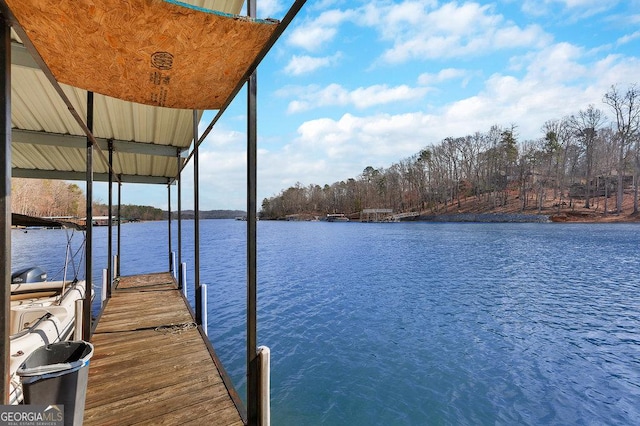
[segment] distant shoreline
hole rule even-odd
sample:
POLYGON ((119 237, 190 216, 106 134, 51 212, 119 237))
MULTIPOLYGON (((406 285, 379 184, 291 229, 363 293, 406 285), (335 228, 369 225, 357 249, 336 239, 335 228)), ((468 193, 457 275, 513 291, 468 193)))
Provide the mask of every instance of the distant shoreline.
POLYGON ((549 215, 525 214, 503 213, 457 213, 455 214, 431 215, 421 215, 416 217, 414 221, 429 222, 463 222, 486 223, 548 223, 552 222, 549 215))
POLYGON ((502 213, 467 213, 435 215, 420 215, 414 220, 426 222, 464 222, 487 223, 633 223, 640 222, 640 217, 631 215, 624 215, 610 214, 606 216, 600 215, 591 215, 580 212, 569 212, 571 213, 551 214, 534 214, 502 213))
POLYGON ((487 223, 640 223, 640 215, 610 213, 606 216, 598 212, 592 212, 581 210, 565 211, 559 213, 548 214, 518 213, 450 213, 418 216, 413 220, 425 222, 464 222, 487 223))
MULTIPOLYGON (((640 215, 610 213, 606 215, 600 212, 582 209, 570 210, 570 211, 538 213, 496 212, 487 212, 483 213, 465 212, 434 214, 421 214, 402 218, 395 222, 422 222, 445 223, 449 222, 466 223, 633 223, 640 222, 640 215)), ((300 214, 290 215, 285 218, 269 219, 264 218, 260 220, 292 221, 326 221, 325 215, 304 213, 300 214)), ((389 222, 388 218, 382 218, 376 221, 361 220, 358 215, 348 215, 350 222, 362 223, 373 222, 389 222)))

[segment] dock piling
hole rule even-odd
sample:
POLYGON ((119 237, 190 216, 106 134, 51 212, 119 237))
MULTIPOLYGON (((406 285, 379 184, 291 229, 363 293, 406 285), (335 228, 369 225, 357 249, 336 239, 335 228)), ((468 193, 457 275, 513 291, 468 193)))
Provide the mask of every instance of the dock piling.
POLYGON ((173 251, 171 253, 171 259, 170 264, 171 262, 171 267, 170 271, 175 279, 177 280, 178 276, 178 273, 176 265, 176 253, 177 252, 173 251))
POLYGON ((100 302, 102 307, 106 301, 107 297, 107 289, 109 284, 108 281, 108 273, 107 269, 102 269, 102 281, 101 294, 101 298, 100 302))
POLYGON ((74 340, 83 340, 83 299, 78 299, 75 303, 75 323, 74 336, 74 340))
POLYGON ((259 417, 261 426, 270 426, 270 360, 271 356, 269 347, 265 346, 258 346, 259 372, 259 391, 260 395, 259 402, 259 417))
POLYGON ((187 267, 186 262, 182 262, 181 265, 181 271, 180 280, 181 286, 185 299, 189 300, 188 299, 187 286, 187 267))
POLYGON ((207 284, 201 284, 201 288, 202 294, 201 298, 202 308, 202 325, 205 335, 209 336, 208 335, 208 326, 207 303, 207 284))

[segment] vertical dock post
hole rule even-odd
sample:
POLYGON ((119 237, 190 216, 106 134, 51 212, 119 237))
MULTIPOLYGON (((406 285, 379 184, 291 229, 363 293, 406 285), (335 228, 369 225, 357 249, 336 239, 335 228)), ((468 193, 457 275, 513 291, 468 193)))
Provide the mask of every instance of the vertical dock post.
POLYGON ((107 269, 102 269, 102 277, 101 298, 101 306, 104 306, 104 304, 110 292, 109 293, 109 288, 110 286, 108 280, 108 273, 107 269))
MULTIPOLYGON (((177 167, 178 171, 177 194, 177 209, 178 213, 177 222, 177 234, 178 266, 181 267, 182 263, 182 223, 181 216, 182 218, 181 191, 181 159, 180 150, 177 150, 177 167)), ((180 278, 178 281, 178 288, 181 289, 186 285, 182 280, 181 271, 179 274, 180 278)), ((186 289, 185 291, 185 297, 186 295, 186 289)))
POLYGON ((259 370, 260 381, 259 384, 259 392, 260 396, 259 401, 259 412, 260 426, 270 426, 270 357, 271 359, 270 350, 267 346, 258 346, 259 370))
POLYGON ((108 139, 108 159, 109 163, 108 186, 108 215, 107 246, 107 275, 106 279, 107 287, 106 297, 110 298, 112 293, 112 289, 111 287, 113 280, 112 254, 113 254, 113 220, 112 222, 113 215, 112 213, 113 209, 113 139, 108 139))
POLYGON ((169 265, 169 270, 175 277, 174 262, 172 256, 173 255, 172 244, 172 233, 171 206, 171 190, 170 192, 171 185, 170 181, 167 185, 168 218, 168 243, 169 265))
POLYGON ((197 110, 193 110, 193 135, 194 139, 193 162, 194 184, 194 277, 195 317, 197 325, 202 325, 202 318, 201 301, 202 297, 200 287, 200 250, 199 195, 199 155, 198 132, 198 114, 197 110))
MULTIPOLYGON (((113 257, 113 269, 111 270, 115 271, 119 270, 119 258, 117 254, 114 254, 113 257)), ((118 277, 117 273, 115 276, 114 274, 114 279, 118 277)), ((111 283, 110 285, 112 285, 111 283)))
MULTIPOLYGON (((91 139, 87 136, 86 141, 86 234, 85 257, 85 302, 83 305, 83 319, 82 323, 83 329, 83 340, 89 341, 91 336, 91 302, 92 280, 92 269, 93 265, 92 261, 93 221, 93 208, 92 204, 93 198, 93 144, 91 139)), ((87 95, 87 127, 89 132, 93 132, 93 125, 94 93, 88 90, 87 95)))
POLYGON ((0 15, 1 34, 0 51, 0 67, 2 71, 0 79, 0 113, 3 117, 2 138, 0 149, 0 170, 2 182, 0 186, 0 215, 2 219, 2 224, 0 230, 0 261, 3 265, 2 289, 0 291, 0 306, 2 310, 2 337, 0 341, 0 354, 2 358, 2 363, 0 367, 0 377, 2 377, 2 386, 0 390, 0 404, 8 404, 10 397, 9 381, 10 373, 10 292, 11 270, 11 152, 11 45, 10 26, 6 16, 0 15))
MULTIPOLYGON (((247 252, 246 256, 247 260, 247 357, 246 361, 247 371, 247 419, 250 426, 259 425, 259 387, 257 347, 257 225, 256 221, 257 201, 257 73, 254 69, 247 82, 247 252)), ((247 15, 253 19, 257 16, 256 0, 247 0, 247 15)))
POLYGON ((170 271, 171 271, 174 278, 175 279, 177 280, 178 276, 178 269, 176 266, 176 255, 175 251, 172 251, 171 254, 171 260, 170 265, 171 263, 171 267, 170 271))
POLYGON ((209 336, 208 335, 208 326, 207 303, 207 285, 205 284, 201 284, 201 289, 202 297, 201 301, 202 305, 201 309, 202 311, 202 325, 205 335, 209 336))
POLYGON ((122 183, 119 177, 118 188, 118 200, 117 215, 118 219, 117 228, 117 255, 118 261, 115 272, 115 276, 118 277, 121 275, 120 264, 119 260, 121 255, 121 220, 122 222, 121 213, 121 193, 122 183))
POLYGON ((84 303, 83 299, 79 299, 75 301, 75 317, 74 340, 83 340, 83 303, 84 303))
POLYGON ((182 262, 184 263, 181 263, 181 277, 180 281, 182 284, 182 289, 185 299, 189 300, 188 299, 187 285, 187 267, 186 262, 182 262))

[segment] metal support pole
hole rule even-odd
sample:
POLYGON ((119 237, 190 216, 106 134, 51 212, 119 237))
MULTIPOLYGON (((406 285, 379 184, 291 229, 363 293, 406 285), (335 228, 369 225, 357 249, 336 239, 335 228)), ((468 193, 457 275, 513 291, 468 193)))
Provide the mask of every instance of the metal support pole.
MULTIPOLYGON (((93 144, 90 138, 87 136, 86 163, 86 243, 85 248, 86 252, 85 257, 85 300, 83 304, 83 339, 89 342, 91 334, 91 309, 92 281, 92 240, 93 218, 92 199, 93 201, 93 144)), ((93 92, 88 91, 87 94, 87 126, 90 132, 93 132, 93 92)))
POLYGON ((112 244, 112 236, 113 230, 112 221, 113 199, 113 175, 112 171, 113 167, 113 142, 110 138, 108 142, 109 175, 108 184, 108 220, 107 259, 107 292, 106 297, 110 299, 112 291, 113 274, 112 261, 111 263, 113 249, 112 244))
POLYGON ((10 291, 11 273, 11 46, 10 27, 4 16, 0 15, 0 19, 2 24, 0 48, 0 68, 2 72, 0 83, 0 113, 4 119, 0 152, 0 171, 2 182, 0 186, 0 215, 2 222, 0 229, 0 262, 2 266, 2 288, 0 292, 0 305, 2 309, 2 337, 0 341, 0 350, 2 358, 0 373, 2 384, 0 391, 0 404, 8 404, 10 397, 9 381, 10 373, 10 291))
POLYGON ((171 186, 169 183, 167 186, 168 216, 168 248, 169 268, 169 272, 174 272, 173 268, 172 255, 173 251, 172 250, 172 231, 171 227, 172 223, 171 218, 171 195, 170 190, 171 186))
POLYGON ((200 286, 200 265, 199 250, 200 246, 199 213, 199 152, 197 144, 198 138, 198 117, 197 110, 193 110, 193 115, 194 153, 194 211, 194 278, 196 323, 200 325, 202 324, 202 309, 201 300, 202 298, 200 286))
POLYGON ((122 184, 121 179, 119 179, 118 186, 118 200, 117 215, 118 219, 117 226, 117 257, 118 261, 116 267, 116 277, 120 277, 121 273, 120 265, 121 261, 121 192, 122 184))
MULTIPOLYGON (((178 265, 182 265, 182 253, 181 249, 182 245, 182 222, 181 218, 182 214, 181 209, 182 208, 181 201, 181 161, 180 152, 178 149, 177 156, 178 169, 177 186, 177 208, 178 212, 177 225, 177 243, 178 261, 178 265)), ((187 284, 183 282, 182 272, 181 274, 180 272, 178 282, 178 288, 181 289, 187 284)))
MULTIPOLYGON (((259 425, 259 378, 257 348, 257 234, 256 211, 257 185, 257 74, 254 70, 248 81, 247 88, 247 397, 247 413, 249 425, 259 425)), ((256 0, 248 0, 247 9, 249 17, 256 17, 256 0)))

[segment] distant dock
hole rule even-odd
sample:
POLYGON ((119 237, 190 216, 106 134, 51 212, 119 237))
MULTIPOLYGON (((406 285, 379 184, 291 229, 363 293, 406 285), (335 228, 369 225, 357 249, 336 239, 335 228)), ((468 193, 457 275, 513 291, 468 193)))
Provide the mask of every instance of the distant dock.
POLYGON ((245 425, 247 418, 239 398, 201 327, 197 327, 192 313, 170 272, 122 277, 102 313, 91 339, 96 351, 90 362, 84 421, 84 425, 163 424, 245 425))

